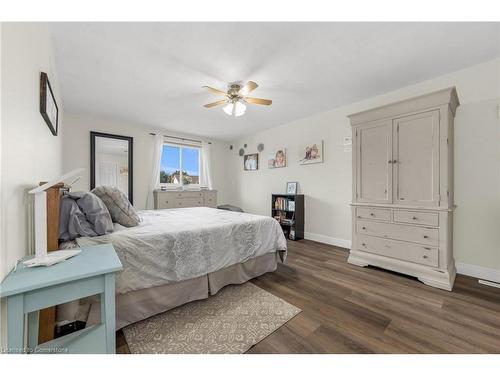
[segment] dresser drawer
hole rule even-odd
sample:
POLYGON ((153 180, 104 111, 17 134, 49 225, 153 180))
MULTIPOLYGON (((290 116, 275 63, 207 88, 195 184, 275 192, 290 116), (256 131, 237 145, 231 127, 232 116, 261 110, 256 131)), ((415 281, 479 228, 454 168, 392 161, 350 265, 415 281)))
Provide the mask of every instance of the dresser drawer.
POLYGON ((358 218, 363 219, 369 219, 378 220, 389 221, 390 219, 390 210, 388 209, 382 209, 366 207, 357 207, 356 212, 357 219, 358 218))
POLYGON ((438 229, 427 228, 423 227, 395 224, 380 222, 358 220, 356 224, 356 230, 358 234, 375 236, 380 237, 405 241, 411 242, 415 242, 433 246, 438 246, 438 229))
POLYGON ((175 206, 176 200, 171 197, 166 195, 158 194, 156 198, 156 204, 155 208, 160 209, 175 208, 175 206))
POLYGON ((434 267, 438 267, 439 261, 439 253, 437 248, 428 246, 391 240, 368 236, 363 235, 359 235, 358 240, 358 249, 362 251, 406 261, 434 267))
POLYGON ((179 192, 175 193, 175 197, 180 199, 189 198, 202 198, 203 196, 203 192, 201 191, 190 191, 192 192, 182 191, 184 192, 179 192))
POLYGON ((209 207, 216 208, 217 204, 217 193, 213 192, 206 192, 205 195, 204 200, 205 206, 209 207))
POLYGON ((204 206, 203 198, 194 198, 189 198, 175 199, 174 202, 174 207, 176 208, 191 207, 200 207, 204 206))
POLYGON ((404 210, 393 210, 393 221, 396 222, 417 224, 435 226, 439 226, 439 214, 436 212, 409 211, 404 210))

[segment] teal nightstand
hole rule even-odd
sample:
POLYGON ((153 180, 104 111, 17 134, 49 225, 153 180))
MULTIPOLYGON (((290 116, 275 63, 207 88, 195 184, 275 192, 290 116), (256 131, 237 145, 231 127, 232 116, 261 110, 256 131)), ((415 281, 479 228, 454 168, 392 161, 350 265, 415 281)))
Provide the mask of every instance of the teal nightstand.
POLYGON ((115 353, 115 272, 122 270, 122 265, 112 245, 107 244, 81 248, 82 252, 78 255, 58 264, 48 267, 27 268, 20 264, 15 272, 11 272, 0 285, 0 297, 7 297, 8 341, 8 350, 12 353, 37 352, 70 353, 115 353), (38 344, 38 311, 42 309, 96 294, 101 294, 101 323, 39 345, 38 344), (28 351, 24 348, 24 315, 28 313, 28 351))

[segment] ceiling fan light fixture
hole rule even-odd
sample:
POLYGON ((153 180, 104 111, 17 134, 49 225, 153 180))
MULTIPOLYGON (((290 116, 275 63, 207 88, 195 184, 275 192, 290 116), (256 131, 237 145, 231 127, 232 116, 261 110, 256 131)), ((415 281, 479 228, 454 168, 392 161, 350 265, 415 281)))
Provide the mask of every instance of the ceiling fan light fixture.
POLYGON ((230 103, 226 104, 223 108, 223 110, 226 114, 231 115, 232 115, 233 111, 233 107, 234 107, 233 103, 230 103))
POLYGON ((237 117, 242 116, 246 111, 246 106, 242 101, 238 101, 234 103, 234 107, 233 112, 234 116, 237 117))

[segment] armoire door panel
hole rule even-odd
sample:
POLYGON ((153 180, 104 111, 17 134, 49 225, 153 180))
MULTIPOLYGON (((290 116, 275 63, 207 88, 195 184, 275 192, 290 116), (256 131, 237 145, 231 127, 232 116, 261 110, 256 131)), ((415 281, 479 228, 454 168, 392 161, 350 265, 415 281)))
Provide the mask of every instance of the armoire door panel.
POLYGON ((356 185, 357 189, 357 202, 382 203, 392 203, 392 125, 391 121, 385 121, 379 122, 359 128, 356 135, 357 139, 356 145, 357 175, 356 185))
POLYGON ((400 118, 394 120, 393 133, 394 199, 394 203, 412 205, 439 206, 439 111, 431 111, 400 118))

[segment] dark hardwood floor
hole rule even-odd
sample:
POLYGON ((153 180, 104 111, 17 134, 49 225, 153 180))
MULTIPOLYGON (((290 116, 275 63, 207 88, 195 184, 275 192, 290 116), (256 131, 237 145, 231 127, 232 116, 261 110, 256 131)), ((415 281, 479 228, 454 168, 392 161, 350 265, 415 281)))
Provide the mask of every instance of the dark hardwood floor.
MULTIPOLYGON (((458 275, 453 292, 449 292, 429 287, 409 277, 371 267, 363 268, 347 264, 347 250, 315 242, 304 240, 290 243, 286 265, 279 265, 277 271, 252 280, 254 284, 302 309, 301 313, 250 349, 247 353, 500 353, 500 290, 479 284, 475 278, 458 275)), ((121 329, 117 334, 117 353, 129 353, 129 351, 121 329)))

